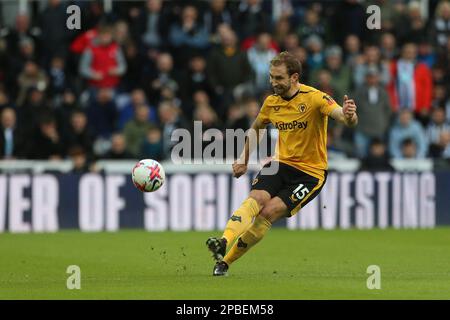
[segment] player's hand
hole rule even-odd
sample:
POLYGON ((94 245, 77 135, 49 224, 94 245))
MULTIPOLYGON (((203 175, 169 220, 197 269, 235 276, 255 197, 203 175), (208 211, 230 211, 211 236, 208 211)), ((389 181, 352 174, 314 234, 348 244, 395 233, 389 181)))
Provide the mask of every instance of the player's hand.
POLYGON ((246 173, 247 169, 247 165, 243 163, 241 163, 237 161, 235 161, 232 166, 233 172, 233 176, 237 178, 238 178, 244 174, 246 173))
POLYGON ((343 110, 344 116, 349 123, 353 122, 356 116, 356 111, 357 107, 353 99, 349 99, 347 95, 345 95, 344 98, 343 106, 343 110))

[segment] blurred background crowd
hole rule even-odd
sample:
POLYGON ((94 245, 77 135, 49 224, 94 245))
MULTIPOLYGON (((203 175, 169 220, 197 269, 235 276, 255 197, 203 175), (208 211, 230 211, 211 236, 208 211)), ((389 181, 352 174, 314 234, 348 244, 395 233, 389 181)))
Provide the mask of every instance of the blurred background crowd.
MULTIPOLYGON (((175 128, 192 129, 194 120, 201 120, 203 129, 248 129, 258 112, 264 98, 271 93, 268 73, 270 60, 280 51, 289 50, 303 63, 301 82, 315 87, 334 97, 340 104, 345 93, 354 98, 358 106, 359 124, 355 129, 347 129, 330 120, 328 131, 329 158, 359 157, 365 169, 390 169, 390 158, 433 158, 446 164, 450 158, 450 1, 373 0, 319 1, 269 0, 211 1, 72 1, 54 0, 34 1, 0 2, 0 156, 4 159, 72 159, 80 171, 89 170, 89 165, 99 159, 135 159, 139 158, 168 159, 174 143, 169 137, 175 128), (66 7, 76 3, 81 9, 81 30, 68 30, 66 7), (373 3, 381 8, 381 30, 368 30, 366 8, 373 3)), ((203 136, 205 146, 211 137, 203 136)))

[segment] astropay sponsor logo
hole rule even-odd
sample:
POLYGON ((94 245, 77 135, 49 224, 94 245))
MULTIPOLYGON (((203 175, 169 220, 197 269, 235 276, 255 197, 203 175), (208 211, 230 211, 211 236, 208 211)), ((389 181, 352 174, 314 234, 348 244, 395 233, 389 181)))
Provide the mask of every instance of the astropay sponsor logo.
POLYGON ((275 126, 278 130, 283 131, 298 129, 306 129, 308 124, 308 122, 306 121, 300 121, 294 120, 294 121, 286 123, 284 122, 277 122, 276 121, 275 126))

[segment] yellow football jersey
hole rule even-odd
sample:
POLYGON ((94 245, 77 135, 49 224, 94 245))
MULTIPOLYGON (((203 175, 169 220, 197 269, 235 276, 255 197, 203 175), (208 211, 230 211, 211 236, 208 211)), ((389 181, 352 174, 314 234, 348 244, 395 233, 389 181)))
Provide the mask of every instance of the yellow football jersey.
POLYGON ((266 98, 258 116, 259 120, 266 124, 272 123, 273 126, 278 129, 279 135, 275 151, 274 159, 292 166, 304 172, 321 180, 324 180, 324 172, 327 168, 327 126, 329 114, 336 108, 340 107, 330 96, 312 87, 300 83, 299 91, 288 101, 277 95, 271 95, 266 98))

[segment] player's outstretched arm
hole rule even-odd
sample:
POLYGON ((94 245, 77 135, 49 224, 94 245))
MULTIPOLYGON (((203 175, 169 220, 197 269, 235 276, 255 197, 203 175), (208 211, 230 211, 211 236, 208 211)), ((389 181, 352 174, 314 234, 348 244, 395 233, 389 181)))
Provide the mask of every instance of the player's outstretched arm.
POLYGON ((241 154, 239 158, 234 162, 232 166, 233 170, 233 176, 237 178, 246 173, 248 164, 249 158, 251 154, 257 146, 264 134, 264 130, 266 126, 258 117, 253 123, 252 126, 248 132, 245 141, 244 149, 241 154))
POLYGON ((357 112, 356 114, 357 107, 353 99, 349 99, 347 95, 345 95, 344 98, 343 107, 341 108, 337 108, 332 111, 330 115, 333 119, 342 123, 349 127, 353 127, 357 125, 358 121, 357 112))

